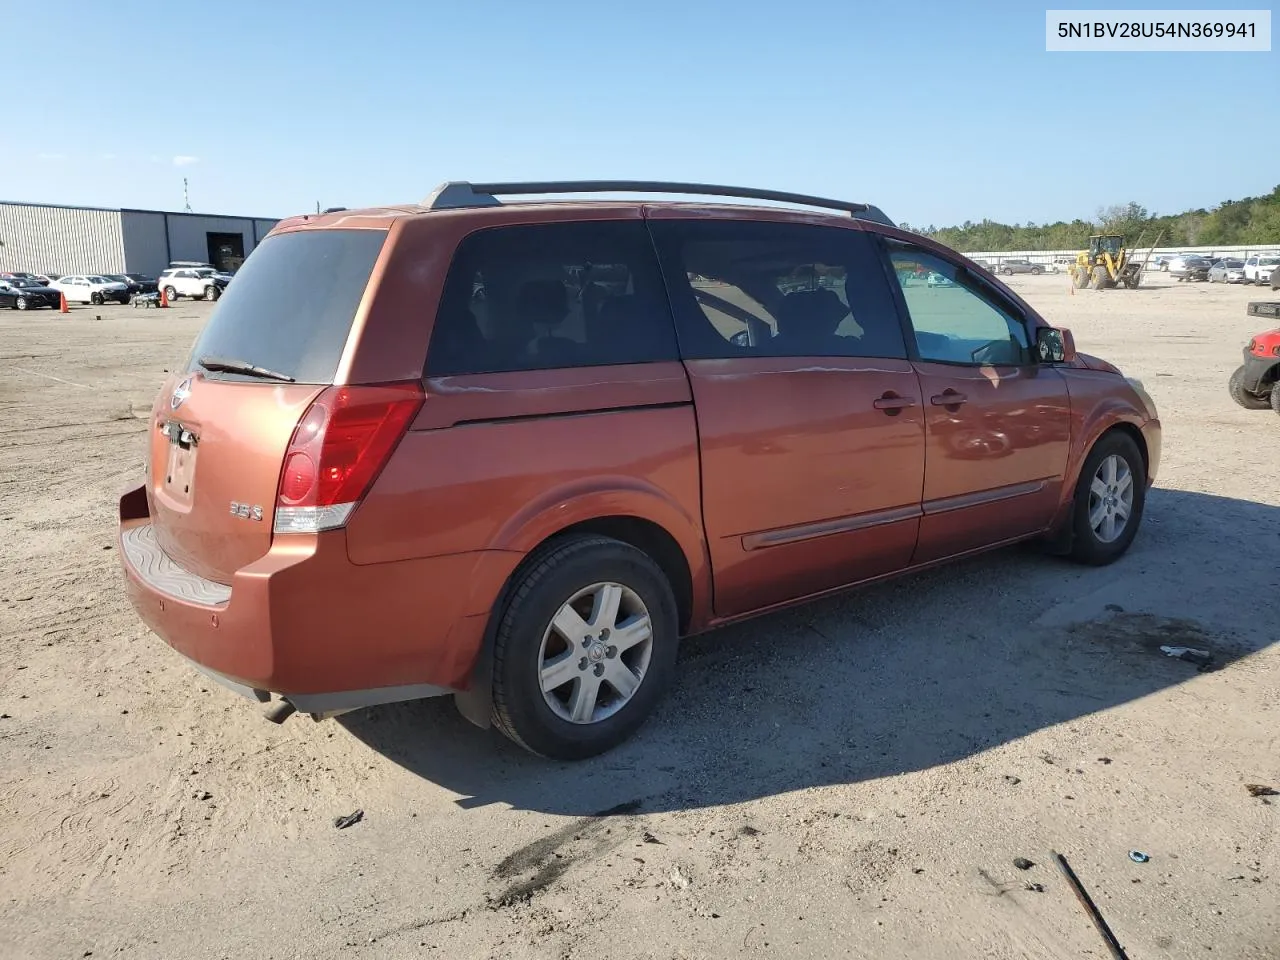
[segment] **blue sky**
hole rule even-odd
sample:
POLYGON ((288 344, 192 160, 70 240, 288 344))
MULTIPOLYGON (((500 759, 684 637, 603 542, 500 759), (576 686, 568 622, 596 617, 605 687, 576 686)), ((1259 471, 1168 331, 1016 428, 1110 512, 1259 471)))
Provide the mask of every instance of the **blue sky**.
POLYGON ((194 210, 277 217, 325 206, 417 201, 444 179, 632 178, 710 181, 799 191, 878 203, 895 220, 940 226, 985 217, 1015 223, 1089 217, 1101 205, 1135 200, 1163 214, 1270 191, 1280 180, 1280 130, 1274 121, 1280 85, 1280 53, 1089 54, 1044 52, 1045 9, 1068 3, 678 2, 340 3, 328 0, 196 4, 55 2, 10 1, 3 28, 10 123, 0 124, 0 200, 182 209, 182 176, 189 177, 194 210), (12 39, 18 22, 29 23, 19 43, 12 39))

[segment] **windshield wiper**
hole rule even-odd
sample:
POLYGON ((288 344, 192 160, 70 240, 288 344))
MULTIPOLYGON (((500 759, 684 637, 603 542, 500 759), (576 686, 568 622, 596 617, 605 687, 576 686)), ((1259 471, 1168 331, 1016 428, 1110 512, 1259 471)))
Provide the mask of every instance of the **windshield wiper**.
POLYGON ((198 365, 207 371, 236 373, 258 378, 292 383, 296 382, 294 377, 260 366, 252 364, 247 361, 210 356, 204 356, 197 360, 198 365))

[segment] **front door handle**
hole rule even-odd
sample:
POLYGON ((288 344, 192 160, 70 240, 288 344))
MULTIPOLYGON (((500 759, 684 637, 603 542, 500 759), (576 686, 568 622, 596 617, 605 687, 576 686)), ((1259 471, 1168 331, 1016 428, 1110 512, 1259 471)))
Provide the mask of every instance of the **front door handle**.
POLYGON ((891 415, 895 415, 898 411, 914 405, 914 401, 910 398, 897 395, 890 391, 873 401, 873 406, 877 409, 882 410, 891 415))
POLYGON ((967 401, 967 396, 955 390, 949 388, 941 394, 931 396, 931 405, 948 407, 961 405, 967 401))

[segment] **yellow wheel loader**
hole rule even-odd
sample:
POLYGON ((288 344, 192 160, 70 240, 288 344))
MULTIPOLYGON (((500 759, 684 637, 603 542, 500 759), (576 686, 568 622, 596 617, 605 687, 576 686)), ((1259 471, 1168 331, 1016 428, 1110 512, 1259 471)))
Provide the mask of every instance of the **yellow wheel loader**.
MULTIPOLYGON (((1121 235, 1096 235, 1090 237, 1089 250, 1078 253, 1076 262, 1069 267, 1073 285, 1078 288, 1092 287, 1096 289, 1106 289, 1118 286, 1135 289, 1139 286, 1148 261, 1151 255, 1151 249, 1141 263, 1130 256, 1125 244, 1125 237, 1121 235)), ((1162 231, 1152 249, 1158 244, 1163 235, 1162 231)), ((1140 249, 1144 234, 1139 237, 1138 245, 1140 249)))

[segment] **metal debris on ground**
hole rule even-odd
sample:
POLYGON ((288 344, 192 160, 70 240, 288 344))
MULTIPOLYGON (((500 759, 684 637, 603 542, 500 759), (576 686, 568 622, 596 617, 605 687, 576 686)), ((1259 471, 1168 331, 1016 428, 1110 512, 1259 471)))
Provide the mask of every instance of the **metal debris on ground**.
POLYGON ((1043 884, 1036 882, 1029 882, 1024 885, 1024 889, 1028 891, 1040 893, 1046 892, 1043 884))
POLYGON ((334 820, 334 826, 338 829, 344 829, 353 825, 359 822, 363 819, 363 809, 359 809, 348 815, 336 817, 334 820))
POLYGON ((1163 645, 1159 648, 1166 656, 1178 659, 1201 666, 1206 666, 1212 662, 1213 656, 1211 652, 1183 646, 1171 646, 1163 645))
POLYGON ((1150 861, 1150 856, 1142 851, 1134 850, 1130 850, 1128 854, 1130 860, 1136 863, 1146 863, 1150 861))
POLYGON ((1055 861, 1106 944, 1114 960, 1129 960, 1119 942, 1063 855, 1056 852, 1052 853, 1055 861))
POLYGON ((1251 797, 1261 797, 1280 796, 1280 791, 1266 785, 1256 784, 1246 784, 1245 788, 1251 797))
POLYGON ((649 844, 655 844, 662 845, 663 841, 659 840, 655 835, 648 831, 645 831, 642 838, 644 843, 649 844))
POLYGON ((1013 865, 1020 870, 1028 870, 1035 866, 1034 862, 1024 857, 1018 857, 1013 860, 1013 865))

